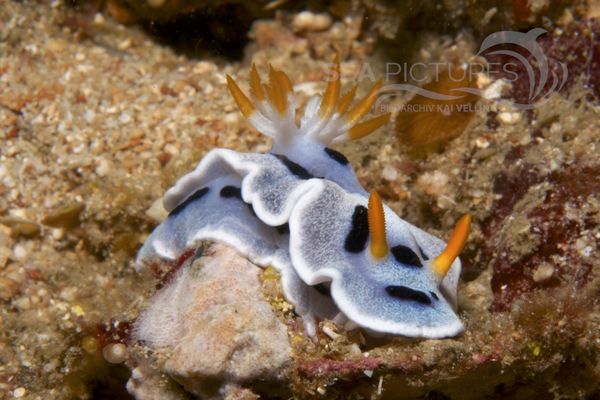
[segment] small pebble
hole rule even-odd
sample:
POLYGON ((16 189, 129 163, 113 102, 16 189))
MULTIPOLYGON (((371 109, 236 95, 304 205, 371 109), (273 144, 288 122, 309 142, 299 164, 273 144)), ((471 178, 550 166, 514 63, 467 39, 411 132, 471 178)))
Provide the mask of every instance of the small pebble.
POLYGON ((502 112, 497 115, 497 119, 501 122, 508 125, 512 125, 518 123, 521 119, 521 115, 520 113, 510 112, 502 112))
POLYGON ((483 149, 487 148, 490 146, 490 142, 486 137, 482 136, 481 136, 476 139, 475 143, 478 148, 483 149))
POLYGON ((168 144, 164 146, 164 151, 173 156, 175 156, 179 154, 179 149, 176 145, 172 144, 168 144))
POLYGON ((324 333, 329 337, 334 340, 341 336, 337 333, 330 327, 326 325, 325 324, 322 328, 323 333, 324 333))
MULTIPOLYGON (((508 82, 503 79, 498 79, 491 83, 487 82, 481 82, 480 87, 489 84, 483 92, 482 98, 490 100, 491 99, 496 99, 501 97, 503 93, 507 91, 510 86, 508 82)), ((483 74, 479 74, 477 78, 482 77, 483 80, 486 77, 483 74)))
POLYGON ((25 246, 21 244, 16 244, 13 249, 13 253, 16 259, 20 260, 24 260, 27 256, 28 252, 25 246))
POLYGON ((51 237, 55 240, 60 240, 64 237, 65 231, 63 228, 54 228, 56 229, 51 229, 50 232, 51 237))
POLYGON ((584 257, 589 257, 592 253, 593 249, 592 248, 588 243, 586 239, 582 238, 578 238, 575 243, 575 247, 579 254, 584 257))
POLYGON ((62 206, 57 209, 50 212, 42 221, 43 224, 54 227, 62 227, 71 228, 77 226, 79 223, 79 216, 85 207, 85 205, 81 203, 77 202, 73 202, 62 206))
POLYGON ((13 301, 13 305, 18 309, 21 311, 23 311, 31 309, 32 305, 32 301, 30 297, 28 296, 23 296, 13 301))
POLYGON ((152 204, 150 208, 146 211, 146 215, 152 219, 157 222, 162 222, 168 215, 168 213, 164 207, 162 198, 157 198, 152 204))
POLYGON ((126 112, 122 112, 119 117, 119 122, 122 124, 127 124, 132 121, 132 120, 131 116, 127 113, 126 112))
POLYGON ((68 286, 60 290, 59 294, 60 298, 66 301, 72 302, 76 300, 78 295, 78 291, 77 287, 73 286, 68 286))
POLYGON ((391 182, 395 181, 398 177, 398 173, 397 169, 390 165, 386 165, 383 170, 382 173, 382 177, 387 180, 391 182))
POLYGON ((331 26, 332 21, 331 17, 327 13, 319 14, 313 13, 309 11, 303 11, 298 14, 294 17, 292 25, 295 31, 319 31, 327 29, 331 26))
POLYGON ((448 176, 444 173, 440 171, 435 171, 433 172, 427 172, 421 175, 417 180, 417 184, 419 188, 425 193, 430 196, 435 197, 439 197, 445 194, 448 190, 448 184, 450 180, 448 176))
POLYGON ((85 315, 85 311, 83 309, 80 305, 75 305, 71 307, 71 312, 77 316, 77 317, 81 317, 85 315))
POLYGON ((96 117, 96 113, 93 110, 89 109, 84 112, 83 116, 86 122, 91 123, 89 124, 93 123, 96 117))
POLYGON ((207 74, 215 71, 216 69, 215 65, 212 63, 205 61, 199 61, 193 68, 193 73, 203 75, 203 74, 207 74))
POLYGON ((13 397, 16 398, 20 398, 26 395, 26 389, 22 387, 19 387, 13 391, 13 397))
POLYGON ((6 301, 10 300, 14 295, 18 292, 20 285, 19 283, 13 280, 8 278, 0 277, 0 299, 6 301))
POLYGON ((554 273, 554 267, 552 264, 548 263, 542 263, 537 267, 533 273, 533 280, 536 282, 540 282, 545 280, 551 277, 554 273))
POLYGON ((127 38, 119 43, 118 46, 118 47, 120 50, 124 50, 129 49, 132 45, 132 40, 131 38, 127 38))
POLYGON ((102 177, 107 175, 111 170, 111 166, 109 161, 107 159, 103 158, 98 162, 98 164, 95 171, 97 175, 102 177))
POLYGON ((83 338, 81 342, 81 346, 87 353, 91 354, 95 354, 98 349, 99 345, 98 341, 95 337, 91 336, 87 336, 83 338))
POLYGON ((349 353, 355 355, 355 356, 359 356, 362 355, 362 351, 361 351, 359 346, 355 343, 352 343, 349 347, 348 349, 349 353))
POLYGON ((40 226, 36 222, 16 217, 5 217, 0 219, 0 224, 6 225, 11 228, 11 233, 15 236, 20 236, 29 237, 37 235, 40 231, 40 226))
POLYGON ((127 349, 126 345, 119 343, 114 343, 108 345, 103 348, 102 353, 106 361, 113 364, 118 364, 124 362, 127 356, 127 349))
POLYGON ((94 17, 94 23, 95 25, 100 27, 104 26, 105 22, 105 20, 104 16, 100 13, 96 13, 94 17))

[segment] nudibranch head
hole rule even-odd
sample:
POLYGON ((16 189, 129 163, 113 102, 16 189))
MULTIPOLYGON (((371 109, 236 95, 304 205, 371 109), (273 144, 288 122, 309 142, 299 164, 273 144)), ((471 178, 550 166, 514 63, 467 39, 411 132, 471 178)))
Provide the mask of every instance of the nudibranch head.
POLYGON ((282 155, 294 163, 304 166, 315 177, 328 179, 337 183, 349 192, 367 194, 359 183, 347 159, 340 153, 328 147, 329 145, 362 138, 375 131, 389 121, 391 114, 385 113, 360 122, 375 103, 382 82, 377 82, 364 98, 352 105, 357 88, 353 87, 341 96, 341 80, 339 60, 336 56, 327 86, 323 95, 310 97, 298 125, 296 121, 296 100, 291 82, 285 73, 270 66, 268 83, 262 82, 254 64, 250 73, 250 98, 242 91, 232 77, 227 76, 228 87, 241 112, 256 129, 274 140, 271 153, 282 155))

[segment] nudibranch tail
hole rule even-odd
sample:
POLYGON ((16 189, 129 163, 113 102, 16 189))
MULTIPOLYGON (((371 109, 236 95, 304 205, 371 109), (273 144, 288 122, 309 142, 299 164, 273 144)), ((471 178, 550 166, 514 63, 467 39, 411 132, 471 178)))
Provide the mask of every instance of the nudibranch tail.
POLYGON ((361 138, 371 133, 390 120, 390 113, 382 114, 359 124, 360 119, 364 117, 374 105, 382 82, 377 82, 365 97, 354 106, 350 107, 357 89, 356 85, 341 97, 341 76, 339 58, 336 54, 330 80, 322 97, 316 96, 310 99, 307 105, 299 127, 295 124, 296 102, 292 84, 286 74, 270 66, 269 71, 269 84, 263 84, 254 64, 250 72, 250 91, 252 100, 247 97, 231 77, 227 76, 228 87, 242 113, 256 129, 280 143, 286 144, 293 136, 304 136, 325 146, 331 143, 337 143, 361 138))
POLYGON ((388 248, 386 236, 385 216, 382 202, 380 197, 376 191, 371 191, 368 203, 368 221, 370 236, 371 237, 370 250, 372 256, 377 259, 383 259, 388 253, 388 248))
POLYGON ((432 266, 435 273, 439 278, 445 277, 449 269, 464 247, 466 243, 469 234, 471 221, 471 216, 467 213, 457 223, 444 251, 432 261, 432 266))

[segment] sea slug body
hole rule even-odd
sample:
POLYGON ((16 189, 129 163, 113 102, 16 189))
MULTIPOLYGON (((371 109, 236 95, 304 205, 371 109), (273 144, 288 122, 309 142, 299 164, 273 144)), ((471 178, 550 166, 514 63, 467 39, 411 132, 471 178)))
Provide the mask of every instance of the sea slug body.
POLYGON ((448 244, 401 219, 373 192, 369 193, 360 185, 348 160, 329 145, 363 137, 386 123, 390 116, 385 114, 360 122, 374 104, 380 82, 365 97, 351 108, 355 88, 340 97, 339 64, 336 59, 334 73, 324 94, 310 99, 298 126, 296 122, 296 102, 290 81, 284 73, 271 68, 269 84, 262 84, 255 66, 251 69, 251 101, 228 75, 228 86, 241 111, 257 130, 273 139, 273 148, 266 154, 242 153, 226 149, 213 149, 201 161, 195 170, 184 176, 165 194, 164 204, 170 215, 150 235, 137 256, 137 268, 141 269, 157 258, 172 260, 204 240, 214 240, 231 246, 258 266, 272 266, 280 272, 284 294, 304 321, 307 333, 312 336, 316 333, 316 318, 333 319, 374 332, 412 337, 437 338, 456 336, 464 328, 455 311, 458 282, 461 266, 458 256, 468 234, 470 219, 467 215, 460 220, 448 244))

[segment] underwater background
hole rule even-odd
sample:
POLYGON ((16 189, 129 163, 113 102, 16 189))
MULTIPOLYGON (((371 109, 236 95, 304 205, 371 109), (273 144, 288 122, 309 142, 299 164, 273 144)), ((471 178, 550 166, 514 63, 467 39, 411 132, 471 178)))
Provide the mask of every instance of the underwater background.
POLYGON ((600 399, 600 261, 600 41, 600 0, 418 1, 355 0, 351 1, 53 0, 0 1, 0 399, 413 399, 600 399), (167 215, 160 202, 165 191, 214 147, 253 152, 267 152, 271 143, 243 118, 226 87, 228 73, 245 89, 253 62, 264 77, 270 64, 290 76, 301 110, 310 96, 324 91, 335 55, 341 60, 342 91, 356 83, 361 97, 381 78, 384 86, 375 111, 391 111, 391 122, 369 137, 335 147, 348 157, 364 187, 377 191, 401 218, 446 241, 456 221, 466 213, 473 215, 471 235, 463 253, 458 312, 466 331, 458 337, 438 340, 410 340, 394 337, 373 338, 357 329, 347 332, 332 321, 321 321, 316 340, 307 337, 291 305, 283 298, 278 275, 272 268, 259 269, 229 249, 212 247, 189 268, 186 305, 165 295, 178 263, 139 273, 132 267, 137 251, 151 231, 167 215), (131 339, 139 313, 159 307, 178 327, 159 349, 131 339))

